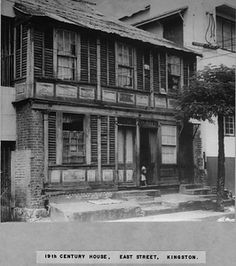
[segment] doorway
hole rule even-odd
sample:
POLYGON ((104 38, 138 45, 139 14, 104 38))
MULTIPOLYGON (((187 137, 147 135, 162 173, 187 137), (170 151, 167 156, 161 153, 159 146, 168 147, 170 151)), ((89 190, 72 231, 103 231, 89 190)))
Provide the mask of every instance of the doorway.
POLYGON ((142 166, 145 166, 147 170, 146 178, 147 182, 147 185, 154 185, 158 183, 157 164, 157 152, 158 148, 157 137, 157 129, 149 128, 140 128, 140 170, 142 166))

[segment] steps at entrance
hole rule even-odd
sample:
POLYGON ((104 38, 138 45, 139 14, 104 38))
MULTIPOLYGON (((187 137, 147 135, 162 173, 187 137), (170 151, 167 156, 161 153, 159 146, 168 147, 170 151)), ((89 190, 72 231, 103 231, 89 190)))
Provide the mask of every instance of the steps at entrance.
POLYGON ((133 197, 138 198, 145 198, 150 199, 150 197, 154 198, 155 197, 160 197, 161 195, 161 194, 160 190, 156 189, 146 189, 141 190, 128 190, 113 192, 112 198, 117 199, 129 199, 133 197))
POLYGON ((203 184, 181 184, 179 190, 179 191, 181 194, 192 195, 207 195, 212 193, 212 191, 211 187, 202 185, 203 184))

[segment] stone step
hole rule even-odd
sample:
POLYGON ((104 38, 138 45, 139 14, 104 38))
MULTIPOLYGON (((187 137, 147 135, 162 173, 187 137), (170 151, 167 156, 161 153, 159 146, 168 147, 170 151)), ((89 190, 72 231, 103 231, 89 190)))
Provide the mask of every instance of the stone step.
POLYGON ((181 193, 184 193, 182 194, 193 195, 206 195, 211 193, 211 189, 207 188, 197 188, 193 189, 188 189, 181 193))
POLYGON ((145 189, 141 190, 130 190, 118 191, 113 193, 112 198, 117 198, 119 199, 133 197, 160 197, 161 195, 160 190, 156 189, 151 189, 144 190, 145 189))

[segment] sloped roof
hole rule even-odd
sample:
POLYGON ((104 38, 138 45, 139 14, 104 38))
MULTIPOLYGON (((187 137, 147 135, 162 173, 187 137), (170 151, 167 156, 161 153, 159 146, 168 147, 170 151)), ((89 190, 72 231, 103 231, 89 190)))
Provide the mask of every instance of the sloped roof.
POLYGON ((105 16, 96 10, 94 6, 83 0, 15 0, 15 6, 16 10, 28 15, 35 16, 42 16, 49 17, 55 20, 80 26, 82 27, 100 31, 112 34, 116 34, 122 37, 140 41, 146 43, 167 48, 194 54, 201 55, 189 49, 181 47, 170 41, 165 39, 158 38, 153 34, 142 30, 105 16))

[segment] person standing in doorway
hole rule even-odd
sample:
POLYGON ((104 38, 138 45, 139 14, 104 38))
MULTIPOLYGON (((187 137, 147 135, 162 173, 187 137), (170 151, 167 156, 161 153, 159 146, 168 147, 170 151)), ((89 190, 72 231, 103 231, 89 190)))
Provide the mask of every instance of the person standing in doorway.
POLYGON ((141 171, 141 178, 140 182, 141 186, 147 186, 146 177, 147 171, 145 166, 142 166, 141 171))

